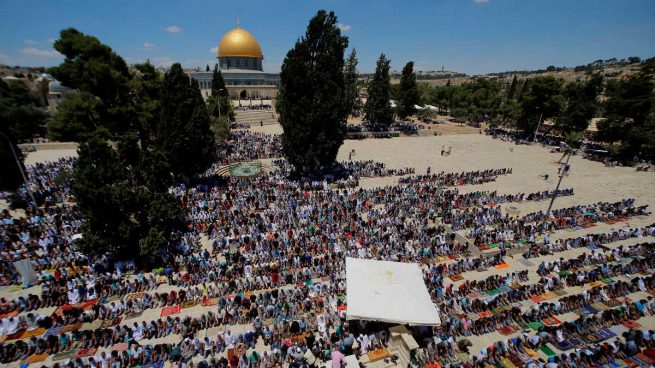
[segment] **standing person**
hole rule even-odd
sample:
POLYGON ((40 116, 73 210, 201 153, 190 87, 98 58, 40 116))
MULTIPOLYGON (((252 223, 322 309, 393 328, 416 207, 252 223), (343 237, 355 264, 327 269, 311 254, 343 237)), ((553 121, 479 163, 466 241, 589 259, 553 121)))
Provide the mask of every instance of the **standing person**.
POLYGON ((347 362, 343 353, 339 350, 339 345, 335 344, 331 353, 332 368, 341 368, 341 365, 343 362, 344 366, 347 362))

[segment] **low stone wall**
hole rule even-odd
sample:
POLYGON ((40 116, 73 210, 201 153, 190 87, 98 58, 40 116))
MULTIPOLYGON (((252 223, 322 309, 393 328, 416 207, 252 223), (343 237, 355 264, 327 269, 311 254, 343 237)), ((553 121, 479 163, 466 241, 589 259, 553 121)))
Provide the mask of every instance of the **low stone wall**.
POLYGON ((47 143, 30 143, 18 144, 18 146, 22 151, 26 152, 30 152, 36 150, 50 150, 73 149, 77 149, 78 144, 74 142, 49 142, 47 143))

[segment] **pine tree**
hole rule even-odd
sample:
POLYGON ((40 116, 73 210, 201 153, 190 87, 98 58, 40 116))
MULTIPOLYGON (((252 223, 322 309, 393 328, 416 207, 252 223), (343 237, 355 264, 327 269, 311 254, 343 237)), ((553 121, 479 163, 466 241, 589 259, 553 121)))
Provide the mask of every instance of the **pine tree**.
POLYGON ((224 117, 229 120, 229 117, 232 112, 232 108, 224 79, 221 72, 216 64, 213 71, 211 95, 208 101, 208 109, 211 116, 216 117, 224 117))
POLYGON ((390 60, 386 58, 384 54, 381 54, 377 62, 376 69, 373 77, 368 84, 368 98, 364 106, 365 120, 369 122, 388 126, 393 123, 393 110, 390 104, 390 83, 389 68, 390 60))
POLYGON ((507 91, 506 98, 509 100, 513 100, 515 97, 517 86, 518 83, 516 75, 515 74, 510 85, 507 91))
POLYGON ((403 67, 399 89, 399 97, 397 103, 397 114, 400 119, 403 119, 415 113, 417 108, 413 107, 419 103, 419 94, 416 81, 416 76, 412 69, 414 64, 411 60, 403 67))
POLYGON ((302 173, 315 172, 322 165, 334 162, 345 135, 345 124, 348 112, 345 100, 344 75, 344 52, 348 44, 348 37, 342 36, 337 24, 337 18, 333 13, 320 10, 310 21, 305 34, 286 55, 281 70, 277 107, 284 132, 282 138, 284 154, 297 171, 302 173))
POLYGON ((353 49, 350 54, 345 64, 344 70, 345 100, 346 108, 349 113, 354 116, 358 115, 361 108, 361 101, 360 103, 357 83, 358 77, 357 66, 358 62, 355 49, 353 49))

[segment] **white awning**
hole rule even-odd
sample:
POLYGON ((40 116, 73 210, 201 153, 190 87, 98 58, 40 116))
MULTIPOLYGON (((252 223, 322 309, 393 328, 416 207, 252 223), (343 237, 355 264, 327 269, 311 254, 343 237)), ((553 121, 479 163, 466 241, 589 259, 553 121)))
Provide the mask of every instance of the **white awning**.
POLYGON ((441 324, 438 310, 432 301, 423 279, 421 271, 417 263, 406 263, 346 258, 347 297, 347 320, 366 320, 415 325, 426 325, 435 326, 441 324))

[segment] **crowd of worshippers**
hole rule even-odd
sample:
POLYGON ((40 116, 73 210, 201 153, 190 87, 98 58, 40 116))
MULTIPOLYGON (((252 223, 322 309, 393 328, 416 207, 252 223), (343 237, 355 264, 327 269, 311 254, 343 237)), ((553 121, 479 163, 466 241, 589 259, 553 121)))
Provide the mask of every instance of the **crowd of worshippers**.
POLYGON ((213 172, 221 166, 231 163, 242 161, 250 161, 259 159, 278 158, 283 157, 281 136, 245 130, 236 130, 231 132, 230 140, 217 144, 216 161, 207 172, 213 172))
POLYGON ((580 205, 549 211, 541 211, 532 213, 519 217, 514 217, 507 213, 503 215, 498 207, 475 208, 469 211, 457 211, 453 217, 456 221, 450 222, 454 229, 459 229, 469 225, 473 227, 466 231, 467 238, 473 239, 473 243, 479 247, 490 244, 502 243, 510 247, 522 240, 530 244, 535 243, 535 235, 540 232, 546 232, 563 229, 579 227, 586 227, 599 222, 611 221, 649 214, 647 206, 635 206, 634 199, 624 199, 615 203, 603 202, 587 205, 580 205))
MULTIPOLYGON (((23 339, 6 339, 0 346, 0 363, 16 362, 38 353, 55 354, 80 349, 108 348, 111 352, 66 360, 69 367, 142 365, 173 361, 178 366, 189 363, 193 356, 214 357, 203 364, 237 367, 266 367, 306 360, 312 365, 349 352, 359 354, 386 345, 387 337, 375 326, 345 322, 344 256, 408 262, 422 262, 429 293, 444 312, 444 325, 427 333, 437 341, 453 341, 453 337, 485 333, 493 328, 555 314, 552 310, 518 313, 510 304, 579 281, 577 277, 542 275, 539 283, 523 285, 529 276, 525 271, 516 271, 482 280, 446 285, 443 278, 474 270, 480 270, 504 263, 504 255, 470 258, 466 244, 461 244, 438 219, 443 212, 458 208, 458 192, 443 187, 485 183, 512 172, 509 168, 458 173, 444 173, 405 177, 402 183, 374 189, 353 188, 307 190, 302 183, 275 172, 254 178, 228 178, 219 186, 195 185, 172 187, 171 192, 189 212, 189 232, 176 235, 181 245, 179 254, 171 258, 159 277, 152 275, 131 275, 109 270, 107 259, 96 259, 76 252, 72 238, 79 231, 82 221, 72 205, 46 206, 36 211, 27 210, 25 219, 13 218, 8 211, 2 212, 0 250, 7 273, 5 284, 19 284, 22 279, 10 268, 11 260, 32 259, 43 293, 1 302, 2 312, 1 330, 3 337, 44 329, 47 333, 23 339), (181 305, 207 309, 194 317, 170 315, 149 320, 137 318, 145 311, 153 308, 174 309, 181 305), (485 307, 508 307, 498 316, 463 321, 459 312, 481 310, 485 307), (181 343, 149 345, 143 340, 166 337, 173 334, 183 337, 181 343), (259 337, 266 343, 267 353, 260 356, 249 349, 259 337), (229 325, 252 324, 251 330, 231 336, 229 325), (199 232, 209 235, 211 249, 200 249, 199 232), (495 291, 494 297, 476 301, 470 294, 495 291), (227 361, 219 354, 228 349, 240 352, 227 361), (203 331, 219 327, 223 332, 202 338, 203 331), (80 324, 100 321, 100 326, 81 330, 80 324), (42 314, 41 307, 61 307, 53 314, 42 314), (170 292, 158 291, 160 282, 169 284, 170 292), (360 348, 353 352, 355 338, 360 348)), ((653 268, 650 248, 622 252, 619 256, 638 255, 623 267, 607 265, 606 275, 637 274, 653 268)), ((621 281, 601 289, 609 298, 655 287, 652 277, 639 277, 628 283, 621 281)), ((627 303, 621 316, 611 315, 606 323, 632 320, 652 312, 652 303, 639 301, 627 303)), ((652 227, 630 232, 630 237, 653 235, 652 227)), ((268 144, 264 139, 252 149, 259 150, 268 144)), ((542 329, 547 334, 559 336, 557 330, 542 329)), ((67 193, 65 186, 49 193, 67 193)), ((587 272, 582 280, 597 280, 587 272)), ((593 320, 581 328, 597 326, 593 320)), ((66 165, 59 162, 51 170, 66 165)))

